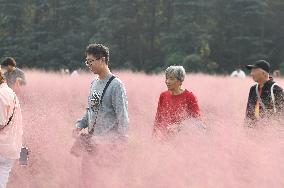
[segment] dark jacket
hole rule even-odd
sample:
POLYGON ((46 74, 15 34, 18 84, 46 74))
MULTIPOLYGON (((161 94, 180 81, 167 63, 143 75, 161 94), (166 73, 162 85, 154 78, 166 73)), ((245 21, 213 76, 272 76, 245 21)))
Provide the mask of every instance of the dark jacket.
MULTIPOLYGON (((265 108, 264 110, 261 104, 259 110, 259 114, 260 118, 270 117, 273 115, 281 115, 284 109, 284 98, 283 89, 279 86, 274 84, 273 91, 275 98, 275 102, 276 114, 274 111, 274 106, 272 101, 271 88, 274 83, 276 83, 272 80, 269 80, 264 84, 260 98, 261 98, 265 108)), ((257 85, 252 86, 249 93, 249 96, 247 104, 246 115, 247 120, 256 120, 255 113, 255 108, 257 99, 256 86, 260 87, 256 84, 257 85)))

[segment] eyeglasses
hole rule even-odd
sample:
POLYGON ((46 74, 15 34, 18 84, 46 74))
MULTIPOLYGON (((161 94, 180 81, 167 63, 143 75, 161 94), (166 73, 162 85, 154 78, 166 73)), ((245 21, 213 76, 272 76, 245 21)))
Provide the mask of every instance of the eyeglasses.
POLYGON ((101 58, 97 58, 95 59, 89 59, 85 61, 85 65, 88 66, 92 66, 95 61, 100 59, 101 58))
POLYGON ((89 63, 86 59, 85 64, 87 66, 91 66, 92 64, 90 61, 89 63))

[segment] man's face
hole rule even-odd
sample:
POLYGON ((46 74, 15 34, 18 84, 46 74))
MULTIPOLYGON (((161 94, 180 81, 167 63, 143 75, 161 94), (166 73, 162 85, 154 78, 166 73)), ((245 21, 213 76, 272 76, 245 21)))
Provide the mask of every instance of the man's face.
POLYGON ((251 72, 250 74, 255 82, 257 82, 265 78, 266 74, 266 73, 263 69, 259 68, 253 68, 252 70, 251 68, 251 72))
POLYGON ((10 65, 8 65, 7 67, 6 65, 6 70, 9 72, 13 71, 15 67, 14 67, 10 65))
POLYGON ((86 61, 86 65, 94 74, 98 74, 102 71, 104 63, 103 60, 103 58, 98 59, 94 56, 91 54, 87 54, 86 61))
POLYGON ((178 89, 181 85, 181 81, 178 80, 175 76, 170 74, 171 75, 166 75, 166 79, 165 82, 169 90, 174 90, 178 89))

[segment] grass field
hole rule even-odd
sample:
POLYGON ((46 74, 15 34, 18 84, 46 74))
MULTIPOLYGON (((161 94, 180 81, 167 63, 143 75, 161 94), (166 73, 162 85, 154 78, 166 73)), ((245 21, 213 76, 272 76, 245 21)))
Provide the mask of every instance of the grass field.
MULTIPOLYGON (((284 187, 284 125, 274 125, 252 129, 243 128, 243 123, 249 88, 254 82, 250 79, 237 79, 221 76, 197 75, 188 75, 184 83, 184 87, 191 91, 197 96, 201 109, 202 117, 208 126, 205 132, 188 121, 184 131, 170 142, 159 144, 152 140, 151 135, 159 94, 166 89, 164 82, 164 75, 145 75, 141 73, 123 72, 116 72, 117 76, 125 83, 129 104, 130 130, 129 129, 130 142, 118 167, 108 168, 113 175, 99 174, 105 166, 99 166, 96 170, 101 178, 105 180, 104 187, 121 188, 163 188, 167 187, 174 188, 238 188, 242 187, 259 188, 279 188, 284 187)), ((69 154, 74 141, 71 135, 75 122, 84 112, 87 102, 87 97, 90 84, 93 77, 91 74, 82 74, 77 77, 36 71, 26 71, 28 85, 23 89, 20 97, 23 116, 25 145, 29 147, 31 152, 28 166, 19 166, 17 160, 12 171, 7 188, 78 188, 82 177, 80 171, 81 159, 69 154)), ((284 87, 284 79, 277 79, 278 84, 284 87)))

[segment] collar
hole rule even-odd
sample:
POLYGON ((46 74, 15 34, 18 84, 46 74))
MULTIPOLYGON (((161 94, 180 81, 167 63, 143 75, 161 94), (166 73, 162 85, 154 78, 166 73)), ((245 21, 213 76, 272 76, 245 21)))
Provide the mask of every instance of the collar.
POLYGON ((113 75, 111 72, 110 74, 109 74, 102 80, 101 81, 98 77, 99 81, 104 82, 108 81, 113 75))

